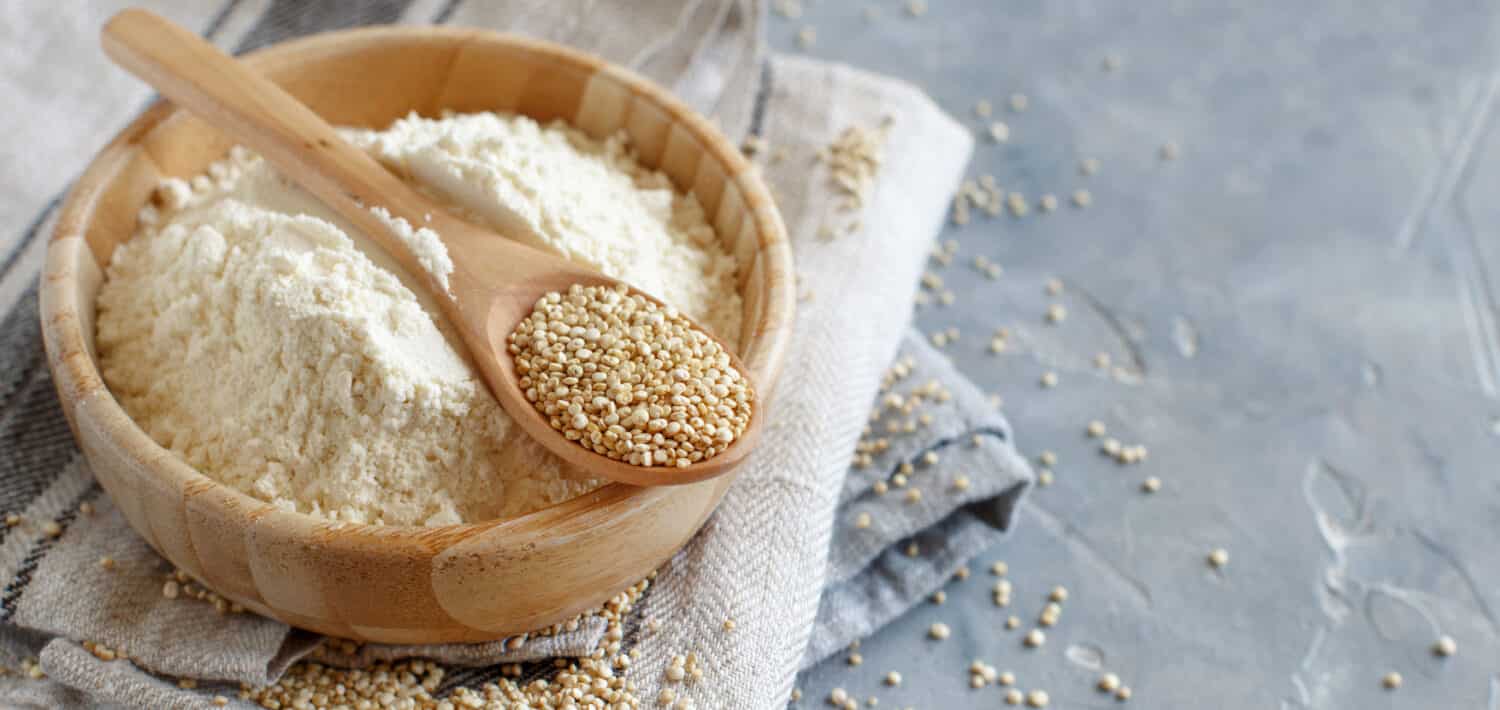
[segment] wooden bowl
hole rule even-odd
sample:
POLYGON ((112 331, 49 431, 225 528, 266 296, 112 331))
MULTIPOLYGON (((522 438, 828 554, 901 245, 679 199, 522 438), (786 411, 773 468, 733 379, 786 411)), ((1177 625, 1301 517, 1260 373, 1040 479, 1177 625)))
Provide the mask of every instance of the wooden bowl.
MULTIPOLYGON (((276 508, 209 479, 156 443, 123 411, 101 380, 94 343, 95 297, 113 249, 135 231, 136 216, 162 178, 194 176, 226 154, 232 144, 200 121, 159 102, 117 136, 86 169, 63 205, 41 281, 41 314, 48 359, 65 413, 95 475, 134 528, 162 555, 224 596, 264 615, 325 634, 378 642, 425 643, 489 640, 553 624, 598 606, 663 563, 700 528, 735 475, 690 485, 654 488, 608 485, 581 497, 519 518, 432 528, 331 522, 276 508)), ((382 128, 409 112, 511 110, 543 120, 562 119, 599 138, 625 129, 644 163, 663 171, 700 200, 728 249, 740 259, 745 328, 738 350, 765 398, 774 384, 790 333, 794 279, 786 233, 768 191, 735 147, 705 120, 656 85, 602 60, 548 43, 474 29, 390 27, 322 34, 262 50, 245 59, 335 124, 382 128)))

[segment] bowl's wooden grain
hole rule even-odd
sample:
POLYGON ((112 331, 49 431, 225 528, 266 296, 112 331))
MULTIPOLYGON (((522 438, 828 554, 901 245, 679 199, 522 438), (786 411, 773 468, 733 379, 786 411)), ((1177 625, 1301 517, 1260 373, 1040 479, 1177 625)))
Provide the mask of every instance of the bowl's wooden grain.
MULTIPOLYGON (((280 510, 210 480, 150 439, 123 411, 100 379, 94 348, 94 300, 111 252, 134 231, 137 212, 163 177, 196 175, 226 153, 231 143, 195 118, 159 103, 126 128, 93 161, 67 197, 49 248, 41 286, 41 316, 48 359, 65 413, 93 472, 136 530, 165 557, 215 590, 253 610, 314 631, 370 641, 420 643, 485 640, 549 625, 596 606, 659 566, 699 528, 733 480, 733 474, 698 484, 650 489, 615 485, 517 519, 432 528, 335 523, 280 510)), ((335 124, 382 127, 409 112, 511 110, 541 119, 563 119, 600 138, 623 128, 630 134, 643 162, 662 170, 702 202, 722 239, 740 259, 745 329, 738 350, 766 398, 781 364, 791 324, 794 278, 785 231, 768 192, 732 143, 661 88, 604 61, 550 44, 491 32, 446 28, 378 28, 319 35, 259 51, 246 59, 335 124)))

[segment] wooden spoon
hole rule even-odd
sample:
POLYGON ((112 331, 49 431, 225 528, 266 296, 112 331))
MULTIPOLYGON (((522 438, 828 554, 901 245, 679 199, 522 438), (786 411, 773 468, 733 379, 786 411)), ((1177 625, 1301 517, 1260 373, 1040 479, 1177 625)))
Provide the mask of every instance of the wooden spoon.
MULTIPOLYGON (((345 142, 329 124, 289 94, 182 27, 143 9, 127 9, 114 16, 102 30, 102 47, 115 63, 147 82, 166 97, 254 151, 372 239, 410 273, 426 279, 429 288, 463 338, 473 360, 504 410, 533 438, 568 463, 592 475, 634 485, 669 485, 695 482, 726 473, 755 447, 761 425, 760 400, 755 401, 747 429, 721 453, 685 467, 645 467, 610 459, 564 437, 524 396, 506 341, 510 333, 546 292, 565 291, 570 285, 614 285, 620 283, 589 268, 505 238, 449 214, 388 171, 365 152, 345 142), (415 227, 427 227, 438 233, 454 264, 446 290, 398 235, 369 209, 378 206, 415 227)), ((719 342, 745 381, 754 382, 729 345, 719 342)))

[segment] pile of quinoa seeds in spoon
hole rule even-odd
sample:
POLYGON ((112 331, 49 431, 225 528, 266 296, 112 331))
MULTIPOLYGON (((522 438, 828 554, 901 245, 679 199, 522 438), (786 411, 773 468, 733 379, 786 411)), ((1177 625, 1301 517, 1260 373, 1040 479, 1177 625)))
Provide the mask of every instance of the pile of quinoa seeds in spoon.
POLYGON ((723 346, 674 308, 660 305, 625 288, 574 285, 566 293, 550 292, 538 300, 531 314, 518 324, 508 339, 525 397, 568 439, 606 457, 640 466, 688 466, 721 453, 743 433, 750 422, 755 396, 749 381, 735 368, 723 346))

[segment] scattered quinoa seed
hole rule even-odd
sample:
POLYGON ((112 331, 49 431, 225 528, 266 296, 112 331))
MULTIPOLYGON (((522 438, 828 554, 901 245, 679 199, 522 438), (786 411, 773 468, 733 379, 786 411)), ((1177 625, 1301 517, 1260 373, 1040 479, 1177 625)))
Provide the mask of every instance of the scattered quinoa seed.
POLYGON ((1054 277, 1048 279, 1044 285, 1045 292, 1049 295, 1055 296, 1061 294, 1064 288, 1064 283, 1059 279, 1054 277))
POLYGON ((1049 599, 1053 602, 1061 603, 1067 600, 1069 596, 1069 593, 1065 586, 1058 585, 1052 589, 1049 595, 1049 599))
POLYGON ((1115 692, 1120 686, 1120 678, 1114 673, 1105 673, 1100 678, 1098 682, 1098 689, 1104 692, 1115 692))
POLYGON ((1085 208, 1091 205, 1092 201, 1092 196, 1090 191, 1085 189, 1077 189, 1072 194, 1072 202, 1075 207, 1081 208, 1085 208))
POLYGON ((1008 571, 1008 565, 1003 561, 996 561, 991 566, 991 573, 996 576, 1005 576, 1008 571))
POLYGON ((1228 552, 1222 548, 1216 548, 1209 553, 1208 560, 1211 565, 1216 568, 1222 568, 1227 565, 1229 558, 1228 552))
POLYGON ((1040 486, 1050 486, 1055 480, 1055 473, 1050 469, 1045 469, 1045 468, 1037 473, 1037 481, 1040 486))
POLYGON ((109 569, 113 569, 115 565, 115 561, 112 557, 104 556, 100 558, 98 563, 100 567, 107 570, 109 569))
POLYGON ((1050 304, 1045 314, 1045 320, 1049 323, 1055 324, 1060 323, 1066 319, 1067 315, 1067 309, 1061 304, 1050 304))
POLYGON ((1088 423, 1086 430, 1087 435, 1092 438, 1098 438, 1104 436, 1107 430, 1106 426, 1102 421, 1095 420, 1088 423))
POLYGON ((1122 685, 1119 689, 1115 691, 1114 696, 1120 702, 1128 701, 1133 695, 1131 687, 1122 685))
POLYGON ((641 466, 686 466, 712 457, 730 446, 749 425, 754 392, 719 343, 674 309, 658 305, 621 285, 614 288, 574 285, 565 294, 552 291, 538 300, 532 313, 515 328, 509 339, 522 391, 549 423, 569 439, 603 456, 641 466))
POLYGON ((945 640, 950 636, 951 630, 947 625, 941 622, 936 622, 929 627, 928 634, 932 639, 939 640, 945 640))
POLYGON ((989 124, 988 129, 988 135, 991 140, 996 143, 1003 143, 1008 142, 1010 135, 1010 129, 1006 123, 998 121, 994 121, 989 124))
POLYGON ((1055 453, 1049 450, 1043 450, 1038 457, 1038 462, 1044 466, 1054 466, 1057 462, 1057 457, 1055 453))
POLYGON ((59 537, 62 533, 62 528, 57 522, 49 520, 42 524, 41 529, 46 536, 54 538, 59 537))
POLYGON ((1009 705, 1020 705, 1024 700, 1024 695, 1019 689, 1011 688, 1005 692, 1004 701, 1009 705))
POLYGON ((921 501, 922 495, 919 488, 914 487, 909 489, 908 489, 904 497, 905 501, 909 503, 916 503, 921 501))
POLYGON ((1153 476, 1145 479, 1141 485, 1142 491, 1148 493, 1154 493, 1160 490, 1162 484, 1160 478, 1153 476))
POLYGON ((1021 622, 1018 616, 1011 615, 1006 619, 1005 626, 1006 629, 1011 630, 1018 628, 1021 622))
POLYGON ((850 654, 847 659, 848 666, 858 666, 862 664, 863 660, 862 655, 856 652, 850 654))
POLYGON ((724 631, 731 632, 735 630, 736 626, 736 622, 731 618, 724 619, 722 626, 724 631))
POLYGON ((1015 93, 1009 96, 1008 102, 1009 108, 1014 112, 1023 112, 1029 107, 1029 99, 1024 93, 1015 93))
POLYGON ((1079 173, 1084 176, 1091 176, 1097 173, 1100 167, 1100 161, 1095 158, 1086 158, 1079 163, 1079 173))
POLYGON ((901 685, 902 679, 902 675, 896 671, 890 671, 884 675, 884 681, 885 685, 894 687, 901 685))
POLYGON ((991 116, 993 111, 991 103, 985 99, 979 99, 974 106, 974 113, 981 118, 987 118, 991 116))
POLYGON ((1440 657, 1450 657, 1456 653, 1456 642, 1451 636, 1443 635, 1438 638, 1433 647, 1433 652, 1440 657))
POLYGON ((815 45, 817 37, 815 28, 811 26, 805 26, 797 33, 797 43, 800 48, 804 49, 809 49, 815 45))
POLYGON ((1047 706, 1051 700, 1045 690, 1032 690, 1027 695, 1026 699, 1029 706, 1036 708, 1042 708, 1047 706))
POLYGON ((6 526, 11 527, 18 525, 21 521, 21 517, 17 514, 13 513, 5 514, 4 522, 6 526))
POLYGON ((87 516, 92 515, 95 511, 94 505, 90 502, 85 501, 79 504, 79 512, 83 515, 87 516))
POLYGON ((1023 640, 1027 647, 1035 648, 1044 645, 1046 641, 1045 633, 1040 629, 1031 629, 1025 636, 1023 640))
POLYGON ((1111 363, 1111 358, 1109 354, 1105 352, 1099 352, 1094 356, 1093 361, 1096 368, 1105 369, 1109 367, 1111 363))
POLYGON ((968 579, 971 573, 969 566, 960 566, 955 572, 955 577, 960 580, 964 580, 968 579))
POLYGON ((942 590, 936 590, 931 596, 932 603, 939 605, 944 604, 946 600, 946 593, 942 590))
POLYGON ((1393 671, 1386 674, 1382 679, 1382 684, 1386 689, 1393 690, 1398 689, 1402 686, 1403 680, 1402 675, 1398 672, 1393 671))
POLYGON ((1044 212, 1051 212, 1055 210, 1059 204, 1056 196, 1050 193, 1042 195, 1038 202, 1038 207, 1044 212))
POLYGON ((865 529, 870 527, 872 523, 872 518, 869 512, 861 512, 856 516, 855 523, 855 527, 861 529, 865 529))
POLYGON ((906 7, 908 14, 914 17, 920 17, 926 14, 928 7, 926 0, 908 0, 906 7))
POLYGON ((1174 141, 1168 141, 1161 146, 1159 153, 1162 160, 1174 160, 1179 156, 1180 150, 1178 144, 1174 141))
POLYGON ((917 543, 911 541, 905 549, 905 554, 909 557, 917 557, 920 553, 920 549, 917 543))
POLYGON ((1058 383, 1058 375, 1054 372, 1048 371, 1043 374, 1040 379, 1040 385, 1044 388, 1054 388, 1058 383))
POLYGON ((970 481, 968 477, 963 475, 958 475, 953 482, 953 487, 959 491, 966 491, 970 486, 970 481))

